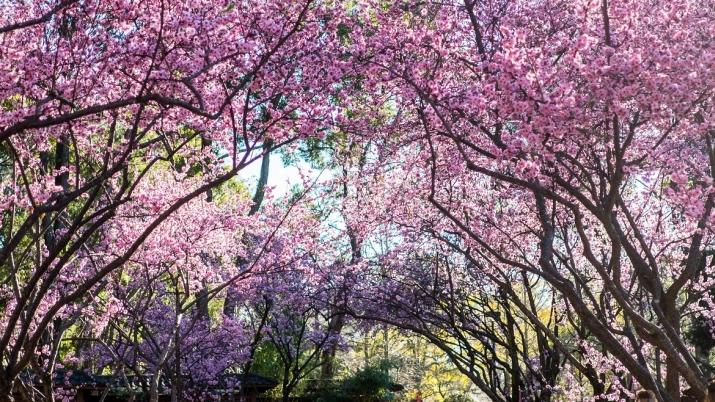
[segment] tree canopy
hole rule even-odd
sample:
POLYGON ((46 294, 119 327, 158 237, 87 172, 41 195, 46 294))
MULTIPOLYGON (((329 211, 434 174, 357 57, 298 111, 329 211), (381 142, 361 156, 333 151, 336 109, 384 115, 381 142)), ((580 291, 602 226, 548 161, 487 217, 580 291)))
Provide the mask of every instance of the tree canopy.
POLYGON ((715 3, 711 0, 555 0, 408 0, 292 1, 45 0, 0 2, 0 401, 67 400, 80 391, 55 379, 66 369, 115 376, 132 393, 155 401, 168 394, 172 401, 220 398, 217 388, 245 391, 241 383, 217 385, 224 375, 260 372, 276 377, 283 402, 301 393, 326 400, 420 400, 429 369, 424 346, 394 348, 389 340, 426 341, 442 367, 460 374, 465 395, 435 392, 427 398, 460 400, 478 394, 496 402, 637 400, 639 390, 662 402, 715 400, 713 348, 715 344, 715 174, 715 3), (270 168, 278 156, 299 170, 300 182, 286 195, 273 191, 270 168), (383 367, 370 358, 369 344, 384 347, 383 367), (350 352, 364 351, 364 364, 351 367, 350 352), (259 166, 257 183, 244 178, 248 166, 259 166), (414 386, 397 392, 396 380, 414 386))

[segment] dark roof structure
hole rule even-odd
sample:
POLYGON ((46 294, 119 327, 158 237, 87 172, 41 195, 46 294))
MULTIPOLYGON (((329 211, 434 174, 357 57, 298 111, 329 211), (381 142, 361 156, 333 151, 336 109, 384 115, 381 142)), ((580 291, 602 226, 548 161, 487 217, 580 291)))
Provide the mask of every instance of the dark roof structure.
MULTIPOLYGON (((107 389, 119 391, 133 389, 139 390, 150 382, 150 376, 95 375, 82 370, 75 370, 57 369, 53 377, 54 386, 60 388, 72 388, 94 390, 107 389)), ((278 386, 278 381, 256 374, 223 373, 218 375, 215 382, 205 384, 201 381, 195 381, 188 376, 183 379, 188 384, 193 384, 224 393, 229 392, 236 392, 242 389, 257 392, 264 392, 278 386)), ((165 376, 161 376, 159 389, 165 392, 171 388, 171 379, 165 376)), ((38 381, 33 374, 26 372, 26 378, 36 382, 38 381)))
POLYGON ((243 384, 244 387, 255 388, 271 389, 277 386, 278 382, 272 379, 256 374, 249 373, 249 374, 225 373, 220 375, 219 374, 217 388, 228 388, 235 384, 243 384))

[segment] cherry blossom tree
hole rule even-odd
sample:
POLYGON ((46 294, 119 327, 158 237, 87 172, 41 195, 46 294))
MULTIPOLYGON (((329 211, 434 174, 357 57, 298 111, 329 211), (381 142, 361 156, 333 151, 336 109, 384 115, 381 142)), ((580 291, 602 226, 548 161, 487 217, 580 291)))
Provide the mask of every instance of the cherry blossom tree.
MULTIPOLYGON (((421 336, 442 350, 459 370, 477 386, 491 401, 549 401, 558 391, 561 370, 567 359, 560 349, 574 342, 574 337, 561 337, 558 346, 513 305, 511 294, 495 286, 489 278, 479 275, 477 270, 460 269, 460 261, 449 257, 452 253, 432 255, 426 252, 428 245, 421 243, 423 255, 413 257, 410 261, 382 259, 380 274, 360 280, 363 286, 371 288, 373 292, 357 292, 369 297, 357 302, 352 312, 355 316, 389 324, 421 336), (393 264, 399 264, 399 268, 387 268, 393 264)), ((531 315, 540 317, 544 327, 559 334, 567 319, 557 312, 558 306, 542 298, 549 295, 538 291, 540 284, 524 276, 515 280, 511 290, 515 293, 523 293, 525 297, 519 300, 531 315)), ((593 382, 600 383, 595 371, 583 369, 593 382)), ((570 359, 577 361, 581 357, 566 348, 570 359)))
POLYGON ((341 339, 330 329, 332 306, 327 302, 333 299, 326 294, 330 289, 322 286, 322 281, 314 279, 309 271, 293 269, 282 275, 263 278, 268 282, 264 287, 263 300, 252 304, 254 315, 261 318, 254 321, 259 323, 259 330, 263 331, 262 338, 276 351, 282 372, 280 380, 282 400, 288 402, 298 385, 321 366, 321 356, 324 351, 336 349, 340 344, 341 339))
POLYGON ((334 39, 338 19, 330 18, 330 5, 317 2, 251 2, 65 1, 0 3, 0 35, 2 43, 0 139, 4 164, 2 183, 2 302, 0 395, 7 399, 24 392, 18 376, 29 366, 49 380, 62 335, 77 319, 91 299, 101 296, 109 277, 131 261, 143 244, 167 219, 191 201, 232 180, 240 170, 264 153, 306 136, 319 135, 319 126, 330 122, 334 91, 331 84, 339 78, 342 65, 335 57, 341 44, 334 39), (147 195, 147 180, 166 170, 173 191, 165 195, 147 195), (148 209, 143 217, 125 222, 125 211, 140 212, 148 209), (43 368, 37 357, 43 353, 43 368))
MULTIPOLYGON (((382 150, 383 162, 403 164, 410 194, 394 206, 405 212, 416 209, 407 200, 426 200, 421 214, 412 213, 408 225, 441 234, 452 248, 468 258, 472 267, 505 284, 522 273, 543 278, 605 354, 615 359, 636 382, 664 401, 679 400, 683 381, 699 399, 705 396, 708 379, 682 334, 691 313, 704 309, 699 301, 707 300, 711 274, 713 152, 712 93, 713 86, 712 3, 695 1, 661 2, 575 2, 467 1, 403 2, 389 6, 362 1, 355 12, 362 24, 350 32, 354 56, 368 67, 361 84, 372 89, 371 105, 388 111, 382 124, 400 129, 389 138, 400 151, 382 150)), ((344 124, 353 124, 351 116, 345 115, 344 124)))
MULTIPOLYGON (((194 199, 170 217, 142 245, 128 262, 109 276, 101 298, 95 300, 87 307, 104 320, 80 318, 80 337, 72 340, 80 341, 75 350, 79 358, 88 359, 87 354, 95 354, 94 372, 101 372, 105 366, 122 378, 131 375, 149 379, 145 387, 152 400, 157 400, 161 377, 168 378, 177 399, 193 384, 199 384, 215 377, 227 368, 243 360, 243 338, 249 335, 237 321, 227 319, 212 323, 208 311, 208 301, 201 298, 203 288, 222 286, 225 281, 235 281, 247 277, 249 272, 239 272, 232 256, 245 252, 240 246, 240 234, 257 226, 246 215, 249 205, 244 195, 220 195, 215 191, 212 200, 194 199), (91 348, 85 353, 81 343, 90 343, 91 348), (191 384, 183 384, 188 372, 192 374, 189 379, 191 384)), ((125 218, 121 223, 126 226, 140 225, 143 218, 151 213, 145 205, 151 205, 150 200, 165 200, 172 192, 172 182, 163 177, 142 183, 151 187, 142 193, 147 197, 142 205, 131 205, 142 210, 119 211, 125 218)), ((120 226, 110 237, 116 241, 110 247, 133 230, 120 226)), ((113 250, 101 250, 103 254, 114 255, 113 250)))

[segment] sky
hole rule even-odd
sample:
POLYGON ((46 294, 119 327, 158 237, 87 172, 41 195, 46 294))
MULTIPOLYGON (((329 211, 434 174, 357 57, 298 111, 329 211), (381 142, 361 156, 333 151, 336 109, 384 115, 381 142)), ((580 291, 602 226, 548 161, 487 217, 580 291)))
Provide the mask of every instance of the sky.
MULTIPOLYGON (((286 166, 283 161, 280 155, 276 153, 272 153, 270 157, 270 165, 268 181, 267 185, 272 188, 272 194, 277 197, 281 197, 287 194, 292 186, 301 183, 300 171, 299 167, 292 165, 286 166)), ((247 184, 251 192, 254 191, 260 175, 261 159, 259 158, 238 173, 239 178, 247 184)))

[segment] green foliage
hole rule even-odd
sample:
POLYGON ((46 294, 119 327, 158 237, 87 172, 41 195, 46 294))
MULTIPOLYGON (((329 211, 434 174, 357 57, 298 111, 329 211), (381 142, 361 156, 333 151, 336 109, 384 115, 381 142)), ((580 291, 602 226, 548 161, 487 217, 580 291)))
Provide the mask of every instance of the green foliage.
POLYGON ((273 379, 278 379, 282 377, 282 364, 280 360, 280 357, 276 348, 271 342, 261 342, 257 347, 253 357, 251 368, 251 372, 273 379))
POLYGON ((690 328, 686 332, 686 339, 690 341, 693 345, 697 345, 708 351, 715 347, 715 337, 714 337, 707 319, 700 316, 695 318, 694 318, 690 328))
MULTIPOLYGON (((706 315, 701 314, 697 314, 691 318, 690 325, 685 330, 685 339, 695 346, 701 348, 704 352, 709 353, 715 346, 715 335, 709 319, 706 315)), ((702 309, 707 309, 708 306, 703 299, 698 304, 702 309)), ((715 287, 708 290, 711 298, 715 297, 715 287)), ((701 269, 704 270, 706 261, 704 257, 701 263, 701 269)), ((715 258, 711 261, 711 265, 715 264, 715 258)), ((704 277, 703 280, 707 280, 711 278, 704 277)))
POLYGON ((249 199, 251 196, 249 189, 245 182, 235 179, 227 181, 216 188, 212 190, 213 196, 213 201, 218 204, 222 204, 226 202, 233 202, 235 195, 239 195, 243 199, 249 199))
POLYGON ((319 402, 351 402, 355 401, 374 402, 380 402, 393 401, 396 397, 392 390, 396 385, 389 373, 390 363, 382 363, 377 366, 367 367, 359 371, 342 381, 338 388, 327 392, 319 398, 319 402))
POLYGON ((352 30, 351 29, 347 24, 341 23, 337 25, 337 35, 340 40, 341 44, 348 45, 350 42, 350 34, 352 30))
POLYGON ((297 152, 289 152, 284 149, 279 151, 284 165, 293 165, 297 164, 301 161, 308 163, 312 167, 316 169, 322 169, 334 166, 333 153, 344 151, 346 147, 347 139, 347 134, 343 132, 331 130, 326 132, 324 138, 311 138, 301 141, 297 152))
POLYGON ((473 400, 472 399, 465 395, 459 394, 452 394, 446 397, 444 402, 470 402, 473 400))
MULTIPOLYGON (((689 341, 692 344, 700 348, 708 354, 715 346, 715 336, 709 320, 705 315, 697 314, 692 318, 689 326, 685 328, 685 339, 689 341)), ((715 296, 715 288, 711 288, 710 293, 711 297, 715 296)), ((708 307, 702 300, 699 305, 704 308, 708 307)))
MULTIPOLYGON (((250 372, 275 380, 281 383, 285 375, 285 364, 281 359, 279 352, 275 345, 269 341, 263 341, 257 347, 253 357, 250 372)), ((282 390, 280 385, 268 392, 267 396, 280 399, 282 390)), ((300 381, 291 393, 301 394, 305 392, 305 381, 300 381)))

